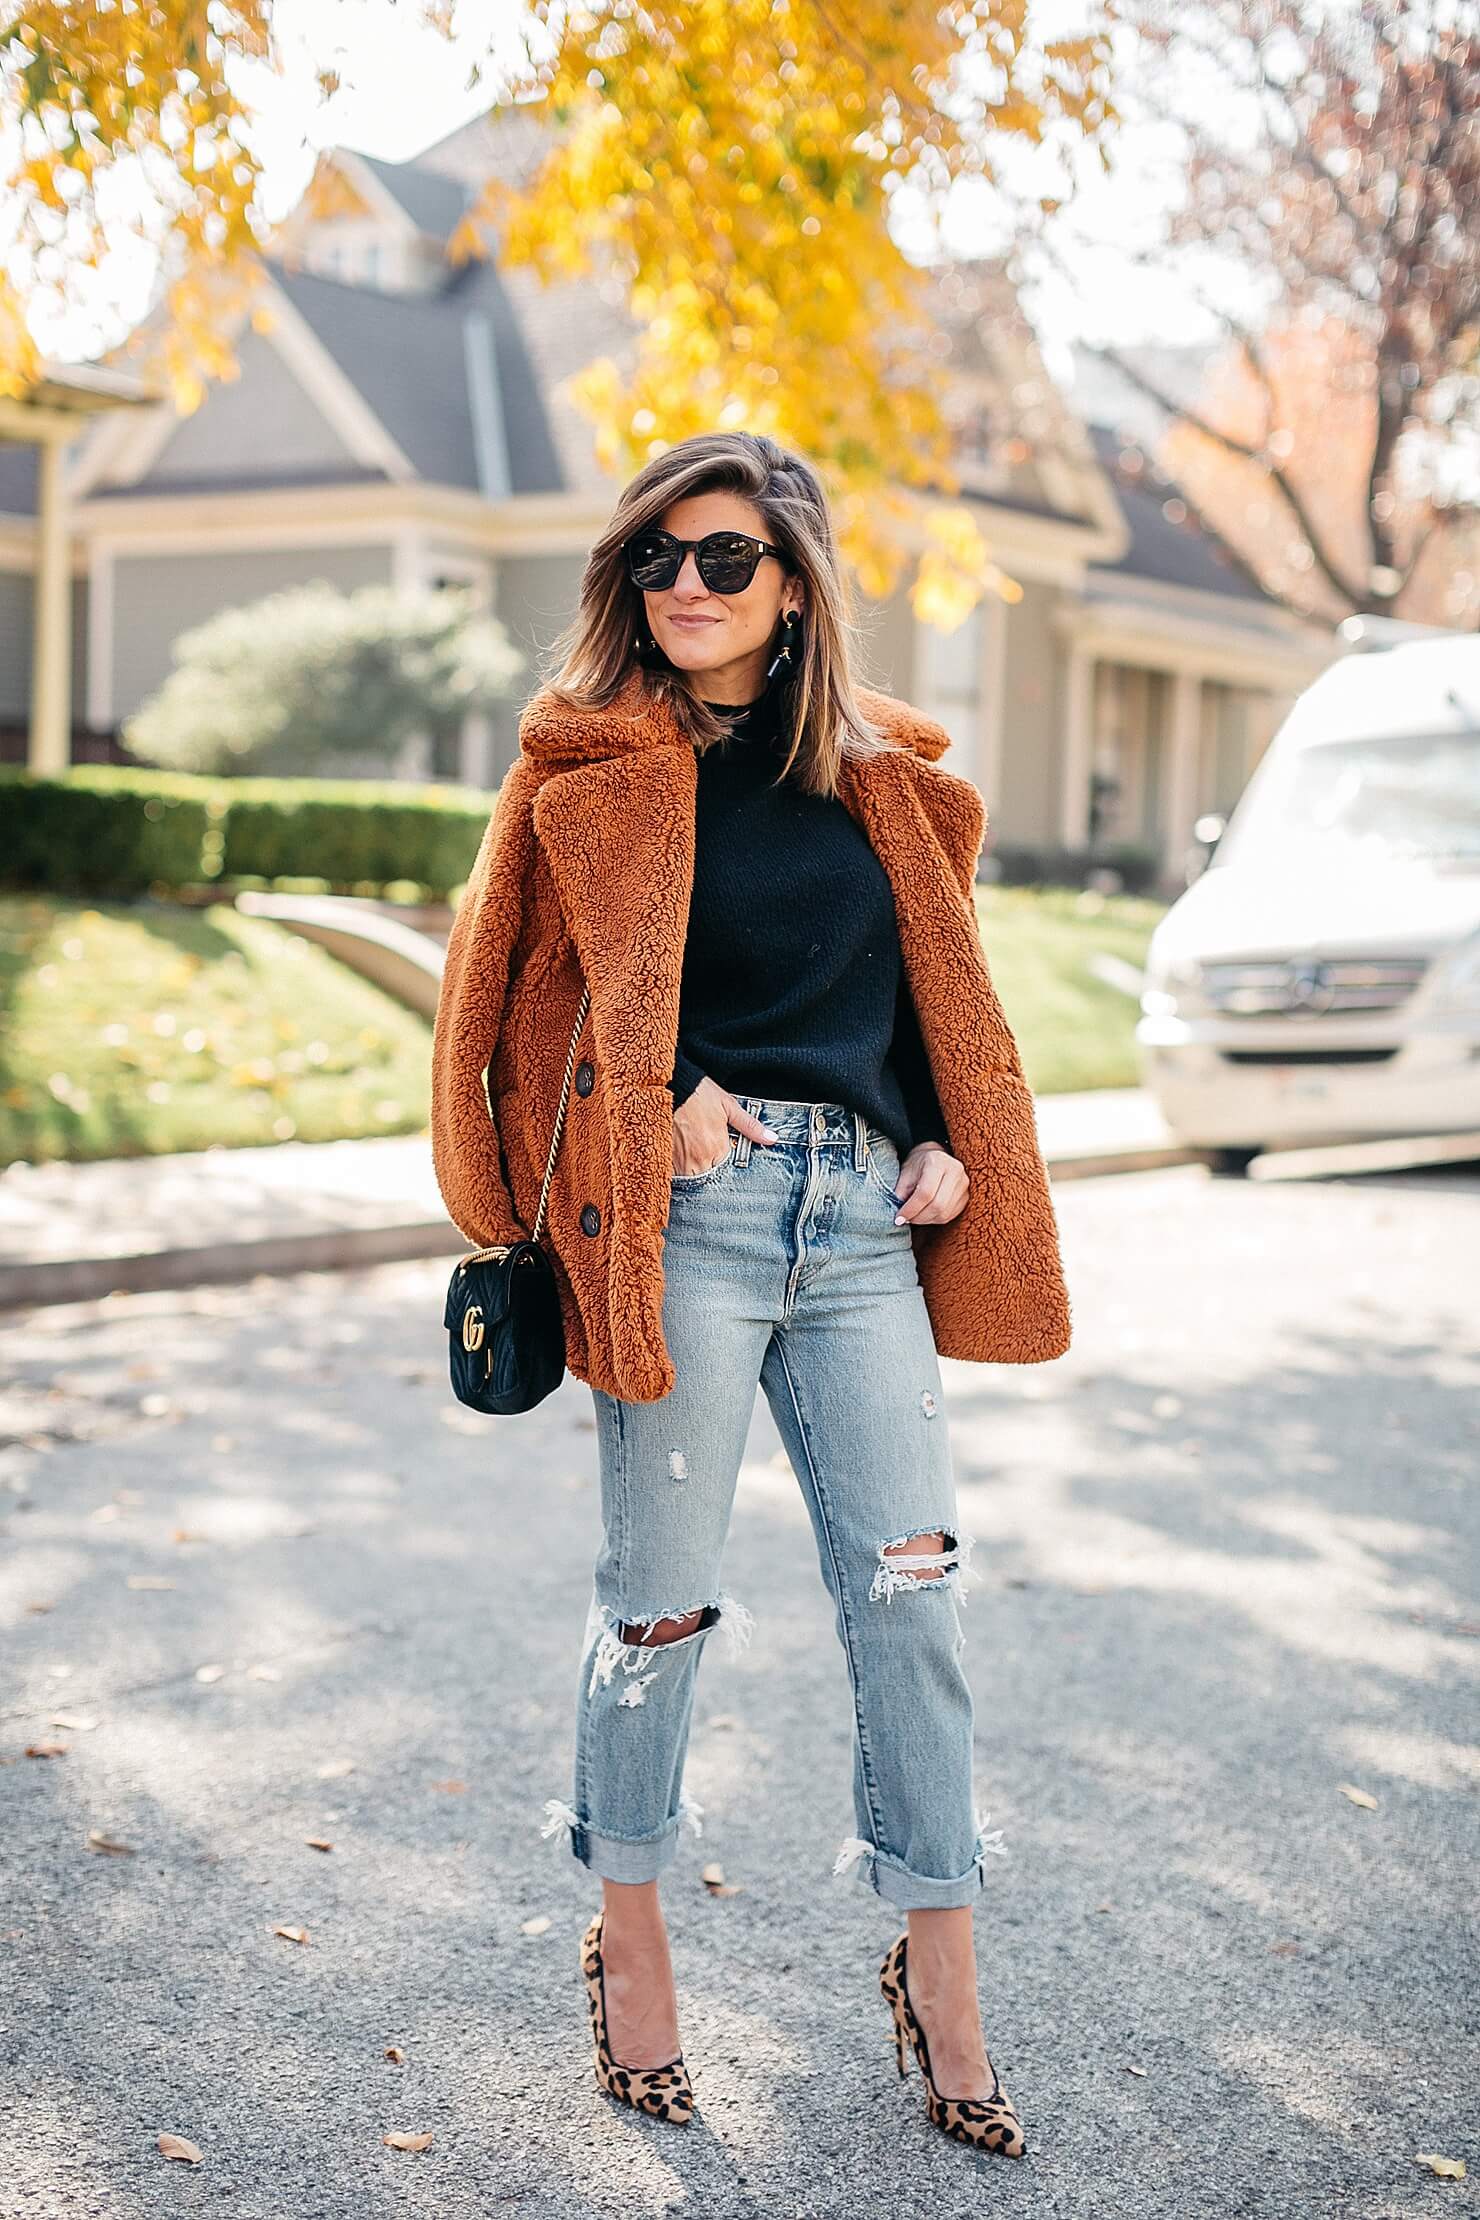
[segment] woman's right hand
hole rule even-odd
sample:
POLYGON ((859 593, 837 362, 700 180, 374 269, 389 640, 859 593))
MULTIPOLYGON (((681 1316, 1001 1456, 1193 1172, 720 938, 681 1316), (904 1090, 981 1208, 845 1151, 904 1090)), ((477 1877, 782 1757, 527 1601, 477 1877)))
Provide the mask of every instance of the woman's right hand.
POLYGON ((686 1100, 675 1110, 673 1120, 673 1174, 684 1178, 717 1167, 729 1150, 731 1130, 749 1135, 752 1140, 771 1146, 779 1136, 708 1076, 704 1077, 686 1100))

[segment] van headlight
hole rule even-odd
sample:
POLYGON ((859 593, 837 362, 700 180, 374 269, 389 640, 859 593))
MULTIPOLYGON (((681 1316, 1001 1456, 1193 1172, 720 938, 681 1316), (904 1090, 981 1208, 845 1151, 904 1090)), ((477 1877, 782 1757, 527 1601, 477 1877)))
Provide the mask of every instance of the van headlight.
POLYGON ((1203 972, 1201 964, 1188 958, 1167 962, 1148 961, 1141 1001, 1142 1014, 1149 1017, 1184 1017, 1206 1014, 1208 1006, 1203 986, 1203 972))
POLYGON ((1480 1010, 1480 932, 1459 945, 1439 967, 1435 988, 1435 1002, 1441 1009, 1480 1010))

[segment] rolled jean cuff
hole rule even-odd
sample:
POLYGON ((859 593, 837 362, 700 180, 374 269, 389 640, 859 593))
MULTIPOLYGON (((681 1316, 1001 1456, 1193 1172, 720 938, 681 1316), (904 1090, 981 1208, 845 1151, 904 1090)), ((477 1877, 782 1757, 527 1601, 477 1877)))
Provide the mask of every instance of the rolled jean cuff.
POLYGON ((985 1887, 985 1854, 978 1855, 966 1872, 957 1877, 937 1877, 918 1874, 887 1853, 851 1838, 840 1855, 834 1871, 842 1871, 857 1858, 854 1868, 857 1879, 874 1890, 884 1900, 903 1910, 955 1907, 972 1904, 985 1887))
POLYGON ((573 1856, 599 1877, 619 1882, 640 1883, 655 1879, 675 1860, 678 1834, 686 1818, 696 1833, 700 1831, 700 1807, 684 1794, 677 1814, 656 1835, 630 1839, 603 1833, 580 1820, 569 1808, 551 1799, 546 1833, 563 1820, 567 1827, 573 1856))

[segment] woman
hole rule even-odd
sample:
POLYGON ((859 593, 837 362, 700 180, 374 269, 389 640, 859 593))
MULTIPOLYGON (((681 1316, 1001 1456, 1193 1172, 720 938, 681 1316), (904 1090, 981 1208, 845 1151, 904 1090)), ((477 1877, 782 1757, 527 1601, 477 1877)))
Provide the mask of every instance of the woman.
POLYGON ((604 1886, 582 1948, 601 2086, 645 2111, 684 2122, 693 2112, 658 1888, 684 1820, 700 1822, 681 1785, 699 1655, 715 1625, 743 1644, 754 1616, 719 1587, 719 1565, 757 1384, 764 1390, 804 1493, 853 1686, 856 1826, 838 1858, 908 1919, 879 1970, 903 2075, 907 2039, 921 2062, 930 2118, 959 2140, 1017 2156, 1023 2131, 987 2057, 976 1990, 971 1911, 993 1849, 973 1800, 971 1705, 958 1600, 972 1543, 959 1531, 937 1356, 1039 1362, 1068 1346, 1068 1305, 1030 1096, 982 954, 971 894, 986 815, 974 785, 933 765, 949 736, 903 703, 853 682, 847 599, 824 492, 809 465, 764 437, 709 433, 677 443, 634 477, 591 555, 555 675, 522 714, 520 740, 450 937, 434 1041, 433 1150, 450 1216, 479 1246, 521 1238, 534 1220, 558 1119, 560 1140, 547 1208, 570 1367, 595 1397, 604 1525, 578 1686, 574 1803, 549 1799, 546 1819, 604 1886))

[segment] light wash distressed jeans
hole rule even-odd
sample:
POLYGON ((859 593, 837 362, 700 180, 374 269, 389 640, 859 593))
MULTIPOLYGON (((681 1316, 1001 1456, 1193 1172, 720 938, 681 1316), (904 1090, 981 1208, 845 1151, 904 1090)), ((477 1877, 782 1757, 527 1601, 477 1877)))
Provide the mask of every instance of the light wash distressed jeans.
POLYGON ((889 1138, 843 1105, 737 1096, 780 1136, 769 1146, 735 1133, 720 1165, 674 1178, 664 1249, 664 1330, 677 1381, 660 1401, 629 1404, 594 1388, 604 1524, 578 1687, 573 1806, 551 1797, 543 1833, 568 1827, 573 1854, 599 1876, 635 1883, 656 1878, 675 1856, 680 1823, 701 1824, 682 1780, 701 1650, 716 1625, 740 1648, 752 1634, 752 1612, 720 1589, 720 1564, 759 1381, 804 1494, 852 1685, 854 1835, 835 1860, 899 1908, 967 1905, 984 1885, 984 1855, 1001 1847, 973 1805, 973 1699, 960 1663, 962 1590, 979 1579, 959 1527, 939 1365, 907 1224, 894 1224, 899 1155, 889 1138), (626 1641, 623 1634, 702 1612, 696 1629, 666 1643, 626 1641), (947 1547, 932 1554, 895 1546, 939 1531, 947 1547))

